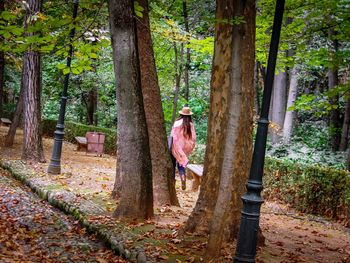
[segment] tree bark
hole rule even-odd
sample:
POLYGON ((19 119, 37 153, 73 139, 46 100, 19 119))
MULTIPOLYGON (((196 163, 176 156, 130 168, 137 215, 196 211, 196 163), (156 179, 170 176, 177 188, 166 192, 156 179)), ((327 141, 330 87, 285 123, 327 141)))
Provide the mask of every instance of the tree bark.
POLYGON ((98 88, 94 87, 89 91, 88 95, 87 110, 87 117, 88 123, 89 125, 93 125, 97 123, 96 118, 97 102, 97 89, 98 88))
POLYGON ((273 126, 271 133, 272 137, 272 143, 275 144, 280 142, 282 137, 281 135, 282 133, 286 108, 287 85, 287 76, 286 72, 281 71, 274 77, 273 97, 272 101, 273 104, 271 114, 271 119, 273 126))
MULTIPOLYGON (((184 97, 187 104, 189 101, 189 83, 190 59, 190 48, 188 47, 186 47, 186 59, 184 71, 184 76, 185 92, 184 97)), ((188 17, 187 0, 183 0, 183 13, 185 28, 185 30, 188 34, 188 38, 189 36, 189 26, 188 17)), ((188 44, 189 44, 189 42, 185 43, 188 44)))
POLYGON ((148 0, 139 0, 139 3, 144 9, 142 17, 137 19, 138 50, 140 59, 141 79, 141 84, 148 131, 152 163, 154 201, 157 206, 166 205, 164 204, 179 206, 175 188, 175 179, 173 176, 173 166, 168 149, 165 123, 157 74, 152 43, 148 11, 148 0))
POLYGON ((341 151, 346 151, 348 144, 349 125, 350 123, 350 98, 348 98, 345 106, 344 113, 344 117, 342 129, 341 139, 339 147, 340 152, 341 151))
MULTIPOLYGON (((24 106, 23 110, 24 124, 24 129, 23 133, 24 141, 22 156, 22 159, 28 161, 41 162, 45 162, 45 157, 44 157, 42 140, 41 123, 41 104, 40 100, 41 94, 41 57, 40 52, 29 49, 25 54, 23 60, 23 92, 24 98, 23 102, 24 106)), ((40 0, 28 0, 28 9, 26 10, 25 27, 26 29, 28 25, 28 22, 31 23, 32 17, 41 11, 41 6, 42 4, 40 0)), ((28 36, 35 33, 27 33, 28 36)))
MULTIPOLYGON (((341 137, 341 123, 339 105, 339 96, 337 95, 333 97, 330 100, 331 105, 336 105, 337 107, 336 109, 332 109, 330 112, 329 119, 329 127, 331 139, 331 146, 333 151, 338 151, 339 149, 341 137)), ((328 72, 328 89, 330 90, 336 86, 338 85, 338 71, 336 70, 330 69, 328 72)))
POLYGON ((249 171, 252 152, 252 141, 254 90, 254 60, 255 38, 255 1, 251 0, 245 1, 234 0, 234 1, 217 0, 216 17, 215 38, 215 47, 212 71, 209 120, 208 127, 207 146, 206 150, 202 185, 198 200, 194 209, 185 225, 184 230, 189 232, 204 233, 210 233, 206 256, 211 259, 219 253, 222 242, 234 238, 239 228, 240 213, 242 205, 240 198, 244 191, 244 186, 249 171), (237 16, 243 16, 245 22, 238 25, 231 25, 222 21, 230 21, 237 16))
POLYGON ((283 129, 283 142, 290 145, 293 128, 294 121, 296 113, 294 110, 288 110, 289 107, 293 106, 295 102, 297 97, 298 87, 298 81, 297 79, 298 75, 298 71, 295 67, 291 70, 290 75, 290 84, 287 103, 286 111, 284 120, 283 129))
POLYGON ((116 189, 114 189, 114 194, 118 189, 120 196, 120 201, 114 213, 114 217, 125 218, 138 218, 143 219, 153 217, 152 169, 151 160, 146 119, 144 110, 141 86, 139 60, 136 29, 135 15, 133 9, 133 1, 125 0, 109 0, 108 4, 109 12, 109 18, 113 52, 113 58, 116 81, 117 111, 117 152, 116 189))
POLYGON ((246 180, 250 168, 252 153, 252 142, 254 93, 255 31, 255 0, 249 0, 245 1, 233 0, 233 17, 244 17, 245 22, 238 25, 233 26, 231 49, 232 54, 230 72, 231 81, 227 98, 227 125, 225 138, 223 142, 223 161, 221 165, 219 191, 210 228, 210 232, 206 256, 213 259, 220 255, 221 245, 223 241, 235 238, 238 232, 242 205, 241 197, 244 193, 246 180))
POLYGON ((5 138, 4 146, 6 147, 10 147, 13 145, 15 136, 16 134, 17 127, 19 126, 20 121, 23 114, 23 104, 24 96, 23 79, 23 75, 22 73, 21 85, 19 99, 16 105, 16 107, 13 119, 7 134, 5 138))
MULTIPOLYGON (((331 110, 329 117, 329 128, 331 139, 331 143, 332 151, 338 151, 339 149, 341 137, 341 124, 339 104, 339 95, 335 95, 330 100, 330 104, 338 107, 331 110)), ((336 61, 335 54, 338 50, 339 43, 337 39, 335 39, 336 33, 333 29, 329 29, 328 35, 331 41, 331 45, 332 51, 329 53, 333 63, 328 71, 328 89, 330 90, 339 84, 338 73, 338 66, 336 65, 336 61)))

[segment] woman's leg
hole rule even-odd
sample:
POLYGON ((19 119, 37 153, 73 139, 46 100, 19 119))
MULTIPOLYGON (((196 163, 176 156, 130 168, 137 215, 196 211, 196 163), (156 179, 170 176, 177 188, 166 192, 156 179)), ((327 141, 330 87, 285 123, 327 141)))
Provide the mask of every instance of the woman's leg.
POLYGON ((180 174, 181 182, 182 190, 185 190, 186 188, 186 172, 185 167, 181 166, 183 165, 178 164, 179 176, 180 174))

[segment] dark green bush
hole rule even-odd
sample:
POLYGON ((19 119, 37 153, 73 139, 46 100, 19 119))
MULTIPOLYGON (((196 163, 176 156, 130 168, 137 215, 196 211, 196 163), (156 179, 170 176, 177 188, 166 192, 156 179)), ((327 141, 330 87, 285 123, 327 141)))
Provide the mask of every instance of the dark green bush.
MULTIPOLYGON (((94 126, 91 126, 73 122, 67 121, 65 124, 65 131, 64 140, 71 142, 76 143, 74 137, 79 136, 85 136, 86 132, 90 131, 91 132, 103 132, 106 136, 104 147, 105 149, 105 153, 114 154, 116 153, 116 130, 94 126)), ((42 122, 43 134, 47 136, 53 137, 57 121, 55 120, 43 120, 42 122)))
POLYGON ((265 163, 264 188, 265 186, 264 194, 265 198, 271 199, 272 198, 282 200, 292 205, 301 211, 325 216, 337 219, 342 221, 348 226, 350 226, 350 173, 343 170, 338 170, 325 167, 308 165, 300 165, 296 163, 267 158, 265 163))

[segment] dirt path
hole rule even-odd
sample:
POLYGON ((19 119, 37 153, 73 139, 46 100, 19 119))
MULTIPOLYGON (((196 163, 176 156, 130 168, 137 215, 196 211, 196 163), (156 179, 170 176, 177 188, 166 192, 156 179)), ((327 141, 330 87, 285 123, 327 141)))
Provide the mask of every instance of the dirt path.
MULTIPOLYGON (((266 241, 266 245, 258 251, 257 262, 345 262, 350 263, 350 230, 336 223, 329 222, 324 219, 298 213, 283 205, 270 202, 266 202, 262 208, 261 225, 266 241)), ((62 174, 58 176, 46 175, 48 163, 31 165, 43 176, 48 176, 63 186, 68 190, 92 200, 106 207, 110 215, 117 205, 110 195, 114 181, 116 162, 115 157, 107 155, 99 157, 75 151, 76 145, 64 142, 62 158, 62 174)), ((178 226, 183 224, 192 210, 198 197, 198 192, 194 193, 189 190, 181 190, 177 180, 177 191, 181 207, 157 207, 155 220, 157 224, 164 226, 178 226)), ((1 148, 0 159, 19 159, 21 155, 22 134, 19 130, 14 147, 9 149, 1 148)), ((235 246, 228 244, 223 251, 223 257, 219 262, 232 262, 231 254, 235 246)), ((44 138, 45 155, 48 162, 51 155, 53 139, 44 138)), ((6 127, 0 127, 0 142, 7 131, 6 127)))

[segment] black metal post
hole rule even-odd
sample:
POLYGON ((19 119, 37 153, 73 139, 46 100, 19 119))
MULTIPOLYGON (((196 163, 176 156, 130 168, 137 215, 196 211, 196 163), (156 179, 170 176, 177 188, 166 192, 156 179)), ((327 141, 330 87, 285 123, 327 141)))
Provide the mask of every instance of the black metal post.
POLYGON ((262 180, 265 157, 267 133, 269 121, 268 116, 273 84, 280 34, 285 0, 277 0, 273 25, 270 47, 267 70, 264 86, 261 114, 258 123, 256 138, 254 148, 253 157, 247 186, 247 192, 242 196, 243 206, 241 218, 240 228, 237 241, 236 253, 233 260, 235 263, 246 262, 255 262, 257 239, 257 235, 259 227, 260 208, 263 200, 260 194, 263 188, 262 184, 262 180))
MULTIPOLYGON (((54 134, 54 145, 52 155, 48 169, 48 173, 55 174, 61 174, 61 163, 60 165, 61 158, 62 146, 64 135, 64 122, 68 92, 68 86, 70 73, 65 75, 64 83, 64 87, 61 98, 61 102, 59 116, 54 134)), ((66 65, 69 69, 71 65, 71 61, 73 54, 73 48, 72 41, 74 37, 75 33, 75 27, 73 27, 70 32, 69 39, 69 50, 66 65)), ((74 20, 77 16, 79 0, 74 0, 73 5, 73 13, 72 17, 74 23, 74 20)))

